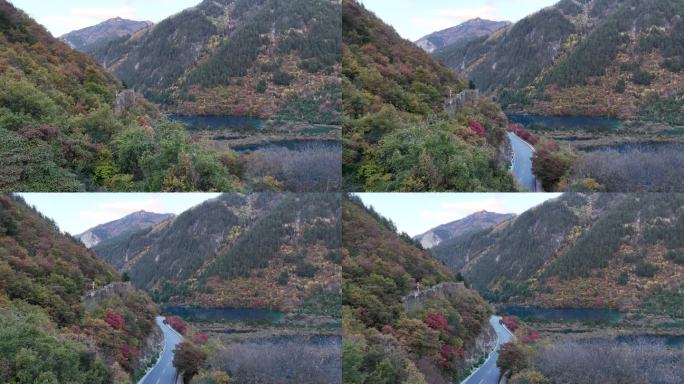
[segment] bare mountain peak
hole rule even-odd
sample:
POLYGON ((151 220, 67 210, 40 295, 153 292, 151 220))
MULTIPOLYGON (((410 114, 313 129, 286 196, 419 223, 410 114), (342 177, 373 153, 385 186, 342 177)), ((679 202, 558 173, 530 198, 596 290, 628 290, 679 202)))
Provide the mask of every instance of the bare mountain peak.
POLYGON ((89 248, 94 246, 102 241, 119 235, 125 232, 140 230, 151 227, 176 216, 173 214, 163 214, 148 212, 144 210, 140 210, 113 221, 99 225, 88 230, 83 233, 76 236, 79 239, 89 248))
POLYGON ((432 33, 416 41, 417 45, 427 51, 432 52, 436 50, 455 43, 474 39, 480 37, 489 35, 503 28, 510 26, 513 23, 506 21, 495 21, 478 18, 468 20, 456 26, 432 33))
POLYGON ((492 212, 485 210, 481 210, 461 219, 444 224, 434 228, 413 238, 421 242, 424 248, 431 248, 446 240, 452 239, 458 237, 477 231, 489 228, 497 225, 516 216, 513 214, 504 214, 492 212))
POLYGON ((99 45, 125 36, 129 36, 143 29, 153 25, 152 21, 138 21, 126 19, 119 17, 114 17, 93 26, 70 32, 59 38, 75 49, 88 53, 94 47, 99 45))

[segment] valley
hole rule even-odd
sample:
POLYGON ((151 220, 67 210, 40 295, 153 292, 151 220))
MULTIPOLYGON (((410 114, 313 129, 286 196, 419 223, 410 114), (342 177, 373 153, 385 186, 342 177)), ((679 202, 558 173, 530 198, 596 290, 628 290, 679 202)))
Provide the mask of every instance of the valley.
MULTIPOLYGON (((596 382, 598 376, 609 382, 621 378, 627 382, 648 380, 652 377, 663 383, 676 383, 681 374, 680 365, 669 365, 667 361, 681 362, 684 357, 682 297, 683 270, 680 261, 683 199, 681 194, 621 194, 565 193, 557 197, 549 197, 542 203, 496 221, 482 221, 482 211, 436 227, 413 239, 415 245, 428 245, 430 255, 444 264, 462 283, 486 299, 494 316, 489 320, 502 323, 513 336, 483 350, 482 358, 467 373, 466 383, 499 383, 499 374, 507 376, 510 382, 554 382, 573 383, 596 382), (604 354, 611 360, 604 366, 592 361, 604 354), (464 223, 471 223, 473 229, 468 231, 464 223), (449 234, 445 228, 460 228, 449 234)), ((413 221, 427 220, 430 208, 419 194, 407 194, 392 200, 409 212, 382 218, 372 207, 367 209, 389 228, 399 232, 413 221), (400 219, 395 225, 390 218, 400 219)), ((399 300, 410 314, 423 302, 438 295, 433 291, 448 283, 423 279, 417 290, 424 299, 414 299, 409 296, 399 300)), ((472 197, 462 198, 463 194, 450 194, 451 202, 442 204, 456 210, 467 210, 467 205, 478 206, 472 197)), ((500 208, 519 198, 509 195, 493 199, 482 193, 479 198, 482 203, 500 208)), ((373 201, 371 194, 359 194, 357 199, 373 201)), ((377 269, 390 260, 374 260, 377 269)), ((439 379, 426 377, 427 383, 441 383, 439 379)), ((382 205, 382 213, 391 212, 388 205, 382 205)), ((350 229, 342 235, 345 241, 349 236, 350 229)), ((398 236, 406 241, 411 238, 404 234, 398 236)), ((460 383, 465 377, 455 375, 460 383)), ((385 248, 375 244, 375 250, 385 248)))

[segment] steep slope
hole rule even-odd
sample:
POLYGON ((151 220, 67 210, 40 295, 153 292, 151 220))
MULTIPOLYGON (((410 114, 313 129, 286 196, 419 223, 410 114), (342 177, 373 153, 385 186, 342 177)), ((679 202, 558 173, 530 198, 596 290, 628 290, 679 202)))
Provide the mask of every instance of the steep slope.
POLYGON ((434 59, 426 52, 401 37, 392 29, 354 0, 342 0, 343 36, 342 58, 343 128, 344 149, 343 168, 345 189, 353 191, 492 190, 505 191, 514 190, 513 181, 503 166, 508 160, 504 129, 507 120, 500 109, 489 101, 472 96, 474 92, 466 92, 463 105, 458 106, 458 99, 451 99, 466 89, 466 83, 451 70, 434 59))
POLYGON ((93 248, 94 252, 117 268, 128 273, 135 285, 151 292, 157 300, 167 303, 202 305, 210 307, 256 307, 277 308, 290 311, 299 308, 306 299, 339 286, 340 282, 340 269, 337 251, 339 244, 339 197, 333 194, 278 194, 263 193, 251 195, 226 194, 197 206, 170 220, 137 232, 129 232, 102 242, 93 248))
POLYGON ((426 249, 434 247, 446 241, 456 239, 467 234, 489 228, 516 216, 512 214, 502 214, 484 211, 480 211, 462 219, 438 226, 420 235, 415 236, 414 239, 420 243, 426 249))
POLYGON ((476 18, 462 23, 457 26, 438 31, 425 36, 415 42, 415 44, 430 53, 450 45, 472 40, 479 37, 488 36, 495 32, 512 24, 511 22, 505 21, 493 21, 476 18))
POLYGON ((173 218, 174 214, 160 214, 143 211, 139 211, 126 216, 120 219, 96 226, 76 236, 75 237, 83 242, 86 247, 90 248, 105 240, 119 236, 125 232, 134 232, 154 226, 163 221, 173 218))
POLYGON ((183 126, 159 120, 159 112, 142 97, 129 90, 121 93, 122 84, 88 57, 56 39, 40 25, 5 0, 0 0, 0 138, 0 191, 104 191, 214 190, 228 191, 237 189, 238 180, 229 174, 228 166, 219 160, 219 153, 203 149, 196 142, 192 142, 183 126))
POLYGON ((627 119, 636 117, 673 124, 681 124, 680 110, 684 104, 681 91, 684 80, 684 47, 680 38, 684 29, 684 4, 676 0, 627 0, 563 0, 552 7, 546 8, 489 37, 483 37, 473 41, 458 43, 435 52, 435 56, 474 81, 480 89, 498 95, 504 108, 541 114, 566 115, 607 115, 627 119))
POLYGON ((429 253, 416 247, 415 243, 406 235, 400 236, 390 222, 365 206, 357 197, 351 196, 342 201, 343 310, 344 329, 343 368, 344 382, 365 382, 358 378, 371 377, 393 383, 447 383, 460 376, 469 363, 470 352, 482 346, 482 335, 487 333, 489 309, 477 293, 464 287, 446 267, 430 257, 429 253), (424 288, 421 292, 414 291, 418 284, 424 288))
POLYGON ((92 54, 99 62, 127 84, 141 91, 150 99, 164 103, 173 111, 186 114, 252 115, 273 119, 287 105, 316 98, 322 114, 334 108, 337 101, 330 99, 335 93, 322 92, 331 84, 338 85, 340 34, 339 5, 337 1, 323 0, 205 0, 197 6, 165 19, 153 27, 127 38, 120 39, 95 50, 92 54))
POLYGON ((682 264, 684 212, 684 194, 580 194, 568 193, 557 199, 546 202, 499 226, 473 234, 451 244, 442 244, 433 250, 433 255, 461 271, 469 282, 486 296, 493 300, 561 307, 609 307, 627 310, 650 306, 668 297, 670 309, 684 298, 679 289, 684 271, 682 264))
POLYGON ((60 37, 60 39, 68 44, 73 48, 82 52, 89 53, 94 51, 99 46, 110 42, 113 40, 129 36, 141 30, 152 26, 154 24, 149 21, 137 21, 124 19, 117 17, 105 21, 94 26, 81 29, 70 32, 60 37))
POLYGON ((132 381, 133 370, 141 368, 141 353, 147 354, 145 340, 153 329, 156 309, 148 297, 124 283, 115 283, 120 278, 110 267, 74 239, 63 235, 52 221, 26 205, 20 197, 0 194, 0 355, 4 368, 0 372, 0 382, 15 382, 124 383, 132 381), (100 290, 91 291, 94 286, 100 290))

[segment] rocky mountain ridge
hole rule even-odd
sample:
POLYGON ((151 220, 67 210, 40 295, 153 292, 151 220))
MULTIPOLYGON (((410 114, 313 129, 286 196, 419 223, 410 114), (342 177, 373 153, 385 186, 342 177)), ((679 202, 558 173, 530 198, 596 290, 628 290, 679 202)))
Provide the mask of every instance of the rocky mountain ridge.
POLYGON ((420 235, 414 236, 414 240, 419 241, 424 248, 429 249, 439 244, 444 241, 459 237, 475 231, 482 230, 498 224, 502 222, 514 218, 515 214, 501 214, 484 210, 470 215, 462 219, 441 225, 430 230, 420 235))
POLYGON ((421 38, 414 43, 430 53, 456 43, 470 40, 484 36, 488 36, 495 32, 512 24, 510 21, 492 21, 479 18, 475 18, 464 22, 456 26, 432 33, 421 38))

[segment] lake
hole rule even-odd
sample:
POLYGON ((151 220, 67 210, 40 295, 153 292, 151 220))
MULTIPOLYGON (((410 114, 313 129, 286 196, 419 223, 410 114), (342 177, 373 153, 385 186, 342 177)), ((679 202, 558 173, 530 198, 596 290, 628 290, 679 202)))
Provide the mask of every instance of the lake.
POLYGON ((222 130, 241 131, 245 131, 261 129, 266 121, 264 120, 247 116, 232 116, 228 115, 220 116, 204 116, 182 115, 169 115, 170 120, 181 122, 187 125, 194 130, 214 130, 218 131, 222 130))
POLYGON ((168 306, 163 308, 164 312, 192 321, 229 322, 277 322, 283 319, 284 313, 272 310, 253 308, 208 308, 177 306, 168 306))
POLYGON ((548 321, 560 321, 599 322, 606 322, 617 323, 623 318, 623 314, 617 311, 605 309, 575 308, 551 308, 520 306, 508 306, 501 309, 504 313, 518 317, 522 319, 548 321))
POLYGON ((535 128, 555 130, 578 130, 601 131, 610 131, 621 128, 623 124, 620 120, 613 119, 605 117, 583 116, 552 116, 532 115, 516 113, 506 113, 510 123, 521 124, 527 128, 535 128))
POLYGON ((283 148, 293 151, 302 152, 311 149, 312 146, 321 146, 328 147, 332 150, 341 150, 341 141, 337 140, 301 140, 295 139, 293 140, 276 140, 264 143, 236 145, 231 147, 235 152, 252 152, 260 150, 278 149, 283 148))

